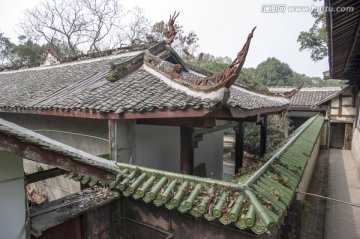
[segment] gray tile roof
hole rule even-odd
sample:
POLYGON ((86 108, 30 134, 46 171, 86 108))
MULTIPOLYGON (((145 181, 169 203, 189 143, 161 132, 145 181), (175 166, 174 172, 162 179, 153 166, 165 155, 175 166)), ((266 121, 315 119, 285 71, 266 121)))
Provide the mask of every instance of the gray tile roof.
POLYGON ((115 59, 112 58, 87 62, 75 62, 71 64, 64 64, 51 67, 41 67, 0 73, 0 108, 38 108, 37 104, 43 100, 48 98, 60 90, 72 84, 76 85, 81 83, 83 79, 100 71, 108 69, 111 63, 115 61, 125 61, 130 57, 122 57, 115 59))
MULTIPOLYGON (((304 88, 300 89, 300 91, 293 96, 291 97, 291 101, 290 106, 313 106, 322 101, 328 97, 340 91, 342 89, 339 87, 316 87, 312 88, 304 88)), ((280 88, 268 88, 273 92, 278 92, 287 91, 290 89, 288 88, 284 88, 278 87, 280 88)))
POLYGON ((253 110, 266 108, 279 107, 289 104, 290 100, 280 97, 273 97, 259 94, 245 89, 238 86, 232 86, 230 89, 230 97, 228 101, 227 102, 227 106, 230 108, 235 108, 245 110, 253 110))
POLYGON ((123 78, 115 82, 108 81, 106 77, 110 72, 111 64, 115 62, 118 64, 129 59, 129 57, 120 57, 98 61, 73 64, 56 67, 43 68, 38 70, 34 69, 0 73, 0 108, 7 108, 43 109, 74 110, 98 112, 134 112, 151 111, 155 109, 168 110, 194 108, 211 108, 219 102, 215 102, 209 99, 202 99, 193 97, 174 89, 167 85, 159 79, 141 68, 123 78))
MULTIPOLYGON (((137 52, 106 56, 106 57, 61 64, 55 66, 32 68, 6 72, 0 72, 0 110, 49 110, 95 112, 101 113, 110 112, 120 113, 131 112, 146 112, 156 110, 162 110, 213 109, 221 103, 219 99, 193 95, 167 84, 164 80, 141 67, 113 82, 106 79, 111 74, 111 70, 114 65, 121 70, 123 65, 133 61, 141 52, 137 52)), ((288 105, 287 100, 277 97, 269 97, 238 88, 233 86, 230 91, 231 95, 226 107, 247 110, 254 110, 288 105)))

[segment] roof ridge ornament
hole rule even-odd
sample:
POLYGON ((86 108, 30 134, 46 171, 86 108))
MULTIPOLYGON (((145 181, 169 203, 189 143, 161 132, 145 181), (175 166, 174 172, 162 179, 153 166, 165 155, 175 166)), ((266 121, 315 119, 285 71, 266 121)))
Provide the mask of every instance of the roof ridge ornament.
MULTIPOLYGON (((254 27, 248 36, 247 40, 244 45, 241 51, 237 55, 233 62, 222 71, 206 77, 202 77, 191 73, 184 70, 182 66, 178 64, 174 64, 163 60, 154 54, 152 53, 151 49, 145 52, 144 61, 148 66, 155 70, 164 75, 168 78, 177 83, 186 86, 192 90, 201 92, 208 93, 218 90, 222 88, 230 88, 235 81, 239 75, 246 58, 249 48, 252 37, 256 27, 254 27)), ((177 16, 175 11, 174 16, 170 17, 169 23, 173 23, 177 16)), ((167 35, 173 35, 170 30, 166 33, 171 32, 167 35)))
POLYGON ((41 62, 40 66, 49 66, 59 64, 61 63, 60 59, 55 51, 52 46, 53 45, 49 45, 49 47, 48 47, 45 55, 42 60, 42 64, 41 62))
POLYGON ((297 87, 289 91, 283 92, 257 92, 257 93, 269 96, 279 97, 290 98, 296 94, 298 92, 299 92, 304 85, 304 82, 297 87))
POLYGON ((167 30, 164 34, 165 42, 167 45, 171 45, 173 42, 177 33, 175 30, 175 28, 174 24, 177 17, 179 16, 180 12, 176 12, 176 10, 172 16, 170 13, 170 17, 167 26, 167 30))

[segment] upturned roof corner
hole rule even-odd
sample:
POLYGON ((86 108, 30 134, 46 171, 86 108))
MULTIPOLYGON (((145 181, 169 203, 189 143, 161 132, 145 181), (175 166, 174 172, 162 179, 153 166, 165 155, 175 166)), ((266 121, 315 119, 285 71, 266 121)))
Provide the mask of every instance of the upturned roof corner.
MULTIPOLYGON (((256 27, 254 27, 250 33, 242 49, 230 65, 225 68, 222 72, 218 72, 210 76, 207 76, 188 70, 186 64, 184 64, 179 56, 173 51, 169 51, 169 56, 165 58, 163 52, 170 48, 165 41, 164 49, 159 49, 160 44, 150 48, 144 53, 144 64, 151 69, 156 71, 166 78, 179 85, 187 88, 188 90, 205 94, 205 95, 210 93, 219 92, 216 97, 222 105, 226 104, 230 94, 228 89, 230 88, 238 77, 240 73, 248 52, 251 40, 256 27)), ((170 16, 169 25, 171 22, 171 25, 178 15, 174 14, 171 18, 170 16)), ((172 32, 173 28, 169 28, 168 32, 172 32)), ((174 36, 174 34, 166 33, 170 35, 174 36)), ((209 94, 207 98, 212 98, 209 94)))

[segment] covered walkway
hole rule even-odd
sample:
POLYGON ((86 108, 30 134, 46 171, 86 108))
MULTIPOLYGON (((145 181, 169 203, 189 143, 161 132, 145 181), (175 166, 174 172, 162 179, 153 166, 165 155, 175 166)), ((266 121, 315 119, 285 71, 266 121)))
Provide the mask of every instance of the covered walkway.
MULTIPOLYGON (((330 149, 329 156, 328 190, 328 197, 360 205, 360 172, 356 168, 350 150, 330 149)), ((360 238, 360 207, 351 206, 336 202, 330 201, 328 200, 326 205, 325 226, 324 230, 325 232, 325 239, 344 239, 351 238, 353 239, 360 238)))

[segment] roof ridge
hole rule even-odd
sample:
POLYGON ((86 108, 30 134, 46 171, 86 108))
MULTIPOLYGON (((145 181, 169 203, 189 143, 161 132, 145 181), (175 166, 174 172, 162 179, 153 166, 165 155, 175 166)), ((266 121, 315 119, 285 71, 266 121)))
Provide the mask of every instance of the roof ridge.
MULTIPOLYGON (((61 66, 62 64, 67 63, 82 62, 82 61, 94 59, 113 55, 118 55, 126 53, 134 52, 148 49, 150 45, 148 44, 140 44, 142 45, 138 45, 122 47, 110 49, 98 52, 89 53, 78 55, 79 56, 69 57, 63 58, 57 57, 60 63, 56 66, 61 66)), ((1 66, 0 64, 0 73, 2 72, 15 71, 20 70, 31 69, 41 67, 47 68, 52 66, 54 65, 44 66, 40 61, 39 63, 30 65, 23 65, 19 67, 11 67, 1 66)))
MULTIPOLYGON (((289 140, 282 152, 273 156, 274 160, 268 161, 272 168, 263 173, 251 183, 240 184, 238 183, 186 175, 110 161, 102 159, 58 142, 7 121, 0 119, 0 133, 14 137, 27 144, 37 145, 44 149, 94 167, 107 170, 116 176, 115 180, 101 181, 92 175, 84 175, 83 171, 69 174, 69 178, 92 185, 99 183, 105 184, 114 189, 118 189, 126 197, 132 197, 137 200, 141 199, 148 203, 152 201, 156 206, 165 205, 169 210, 176 209, 183 213, 189 213, 196 218, 203 217, 210 221, 217 219, 224 225, 232 223, 240 229, 249 228, 257 234, 262 234, 275 228, 280 225, 295 195, 295 191, 299 183, 319 135, 324 119, 321 115, 311 119, 298 130, 289 140)), ((9 148, 9 152, 18 153, 12 144, 9 148)))

